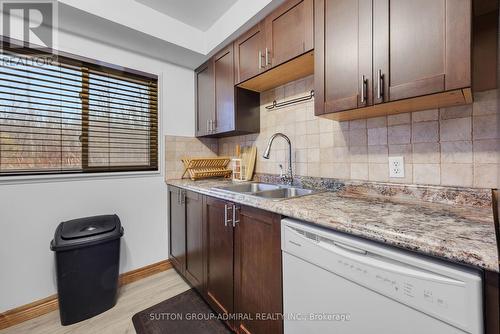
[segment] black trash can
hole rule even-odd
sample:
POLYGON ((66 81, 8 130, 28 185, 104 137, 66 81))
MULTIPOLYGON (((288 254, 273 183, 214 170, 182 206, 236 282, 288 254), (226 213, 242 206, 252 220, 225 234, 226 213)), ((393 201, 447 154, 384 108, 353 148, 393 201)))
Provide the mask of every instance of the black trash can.
POLYGON ((118 283, 120 250, 120 239, 124 232, 118 215, 103 215, 72 220, 60 223, 55 232, 55 236, 51 243, 51 250, 55 252, 57 277, 58 294, 61 325, 69 325, 90 318, 111 308, 116 304, 118 283))

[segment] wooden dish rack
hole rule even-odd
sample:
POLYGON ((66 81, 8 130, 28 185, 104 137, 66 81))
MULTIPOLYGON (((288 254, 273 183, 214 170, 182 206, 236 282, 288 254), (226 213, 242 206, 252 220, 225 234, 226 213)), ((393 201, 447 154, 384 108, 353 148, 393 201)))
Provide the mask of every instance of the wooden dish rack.
POLYGON ((229 157, 215 157, 213 158, 185 158, 181 159, 184 165, 185 169, 182 178, 187 174, 189 174, 189 176, 192 180, 196 180, 205 178, 218 177, 223 177, 227 178, 231 176, 232 170, 227 168, 228 165, 231 160, 229 157))

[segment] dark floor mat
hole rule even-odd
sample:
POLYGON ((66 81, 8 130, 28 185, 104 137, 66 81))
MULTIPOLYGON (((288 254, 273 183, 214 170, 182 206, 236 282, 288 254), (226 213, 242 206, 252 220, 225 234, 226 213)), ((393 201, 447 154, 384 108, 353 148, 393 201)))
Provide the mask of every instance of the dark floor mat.
POLYGON ((197 293, 191 289, 140 312, 134 315, 132 319, 135 329, 138 334, 183 334, 187 333, 192 334, 228 334, 232 333, 215 315, 215 314, 197 293))

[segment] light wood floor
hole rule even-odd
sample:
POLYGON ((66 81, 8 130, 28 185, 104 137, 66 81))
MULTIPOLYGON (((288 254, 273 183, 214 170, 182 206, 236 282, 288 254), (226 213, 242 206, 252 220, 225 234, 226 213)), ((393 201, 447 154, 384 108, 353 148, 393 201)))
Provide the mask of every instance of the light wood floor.
POLYGON ((133 326, 131 319, 134 314, 189 289, 189 287, 177 273, 172 269, 166 271, 141 280, 124 286, 120 288, 118 301, 115 307, 97 316, 70 326, 61 326, 58 311, 55 311, 40 317, 0 331, 0 334, 28 333, 45 334, 79 333, 84 334, 94 333, 107 334, 136 333, 133 326))

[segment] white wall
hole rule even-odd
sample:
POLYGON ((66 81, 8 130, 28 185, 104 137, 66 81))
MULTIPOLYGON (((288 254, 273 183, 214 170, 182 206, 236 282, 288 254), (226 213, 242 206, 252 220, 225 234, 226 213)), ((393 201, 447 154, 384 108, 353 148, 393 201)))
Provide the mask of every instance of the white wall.
POLYGON ((101 214, 117 213, 121 220, 125 231, 122 243, 120 272, 126 272, 167 258, 166 199, 165 186, 161 176, 137 178, 103 179, 25 184, 0 185, 0 201, 1 205, 0 218, 1 231, 0 240, 0 261, 2 269, 0 276, 0 312, 43 298, 56 293, 56 286, 54 266, 54 255, 49 248, 50 241, 59 222, 75 218, 101 214))
MULTIPOLYGON (((167 258, 167 197, 166 186, 163 180, 163 153, 160 157, 161 173, 150 175, 106 178, 94 176, 90 178, 16 182, 12 183, 0 182, 0 312, 43 298, 56 293, 54 265, 54 256, 48 247, 58 223, 65 220, 99 214, 118 213, 126 232, 122 244, 120 272, 126 272, 167 258)), ((107 31, 116 31, 119 27, 89 21, 86 27, 79 25, 77 34, 60 32, 58 49, 111 63, 160 75, 160 151, 163 152, 164 134, 192 136, 194 132, 194 71, 163 62, 156 57, 148 57, 145 48, 133 53, 134 40, 124 42, 131 47, 126 50, 117 46, 113 41, 106 42, 107 31), (100 35, 99 41, 84 37, 100 35)), ((69 12, 60 13, 60 28, 70 30, 77 18, 72 18, 69 12)), ((127 40, 127 33, 122 37, 127 40)))

